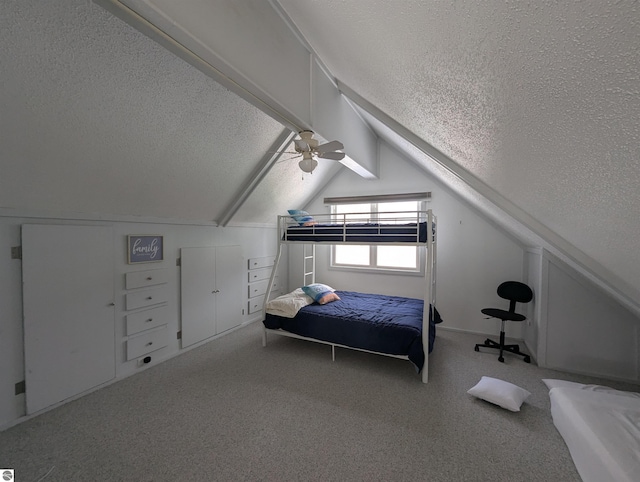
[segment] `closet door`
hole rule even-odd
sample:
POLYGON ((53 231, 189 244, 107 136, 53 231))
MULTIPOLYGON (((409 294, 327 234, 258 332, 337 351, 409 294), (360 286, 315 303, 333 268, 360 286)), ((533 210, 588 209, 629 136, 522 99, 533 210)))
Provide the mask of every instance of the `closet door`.
POLYGON ((55 225, 22 225, 23 311, 24 321, 26 402, 28 415, 113 379, 115 375, 115 334, 113 233, 111 227, 55 225))
POLYGON ((181 248, 181 304, 182 326, 182 348, 186 347, 239 325, 242 320, 241 314, 243 293, 242 287, 243 262, 240 246, 181 248))
POLYGON ((215 335, 216 331, 216 291, 215 281, 216 247, 200 247, 198 248, 181 248, 181 304, 182 334, 182 348, 186 347, 215 335))

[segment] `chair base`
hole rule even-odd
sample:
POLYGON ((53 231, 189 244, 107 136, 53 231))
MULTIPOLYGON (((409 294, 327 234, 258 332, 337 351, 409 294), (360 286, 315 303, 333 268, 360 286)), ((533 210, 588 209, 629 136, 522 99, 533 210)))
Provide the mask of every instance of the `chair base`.
POLYGON ((488 348, 499 349, 500 351, 498 359, 500 362, 504 362, 503 353, 505 351, 513 354, 523 356, 523 361, 530 364, 530 356, 527 354, 521 352, 518 344, 504 344, 505 335, 504 331, 500 331, 500 342, 496 342, 488 338, 486 339, 484 343, 475 345, 475 351, 478 352, 480 347, 488 348))

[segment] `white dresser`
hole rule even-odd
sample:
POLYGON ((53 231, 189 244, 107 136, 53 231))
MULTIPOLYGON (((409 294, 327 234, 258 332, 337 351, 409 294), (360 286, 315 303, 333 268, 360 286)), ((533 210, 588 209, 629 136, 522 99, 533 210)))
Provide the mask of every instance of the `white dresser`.
MULTIPOLYGON (((248 273, 247 277, 248 281, 247 291, 248 299, 248 313, 253 314, 263 309, 267 289, 275 260, 275 256, 251 258, 248 261, 248 273)), ((282 294, 282 290, 281 283, 278 276, 276 275, 272 289, 271 298, 272 299, 282 294)))
POLYGON ((168 272, 165 268, 148 270, 125 273, 125 308, 127 312, 126 317, 126 360, 138 360, 139 365, 150 363, 153 357, 153 352, 167 346, 169 338, 168 325, 169 319, 168 304, 168 272))

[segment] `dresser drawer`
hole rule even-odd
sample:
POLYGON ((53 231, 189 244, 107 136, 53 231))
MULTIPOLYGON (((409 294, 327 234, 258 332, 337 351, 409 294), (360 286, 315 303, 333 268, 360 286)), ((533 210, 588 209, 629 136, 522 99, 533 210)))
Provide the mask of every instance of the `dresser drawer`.
POLYGON ((152 289, 139 291, 126 294, 126 309, 130 310, 167 302, 168 298, 168 290, 166 286, 163 286, 152 289))
POLYGON ((130 335, 159 326, 164 324, 168 324, 169 320, 169 314, 168 307, 166 305, 144 310, 126 315, 126 334, 130 335))
POLYGON ((269 280, 263 280, 258 282, 252 283, 248 286, 248 297, 250 298, 263 295, 265 294, 268 286, 269 280))
POLYGON ((153 269, 155 270, 150 270, 131 272, 125 274, 125 288, 128 289, 140 288, 150 286, 167 283, 168 281, 168 271, 165 269, 153 269))
POLYGON ((270 256, 268 257, 250 258, 248 261, 248 266, 249 270, 273 266, 275 260, 275 256, 270 256))
MULTIPOLYGON (((263 309, 265 300, 265 295, 252 298, 248 301, 248 310, 249 314, 254 313, 263 309)), ((278 291, 272 291, 271 295, 270 300, 272 300, 283 294, 278 291)))
MULTIPOLYGON (((257 296, 264 295, 268 289, 269 279, 251 283, 248 287, 248 297, 251 298, 257 296)), ((280 282, 276 276, 272 287, 272 291, 279 290, 280 288, 280 282)))
POLYGON ((248 308, 249 314, 251 314, 259 311, 263 309, 264 304, 265 296, 259 296, 249 300, 248 304, 248 308))
POLYGON ((168 325, 163 325, 162 327, 147 331, 136 335, 129 338, 127 342, 127 360, 135 359, 154 351, 167 346, 168 342, 168 325))
POLYGON ((272 268, 259 268, 261 269, 250 270, 248 273, 248 281, 253 282, 271 278, 270 277, 272 272, 272 268))

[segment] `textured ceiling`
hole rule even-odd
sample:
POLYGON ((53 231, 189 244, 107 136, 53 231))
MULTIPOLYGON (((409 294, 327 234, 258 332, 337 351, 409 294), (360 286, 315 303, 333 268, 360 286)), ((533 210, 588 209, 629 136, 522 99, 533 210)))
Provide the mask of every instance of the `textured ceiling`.
MULTIPOLYGON (((356 0, 271 0, 282 8, 331 74, 407 132, 441 152, 455 164, 457 189, 481 185, 491 201, 509 203, 602 268, 601 272, 627 293, 640 293, 640 222, 640 9, 638 1, 506 2, 502 0, 441 2, 430 0, 370 1, 365 8, 356 0)), ((9 208, 154 217, 199 221, 219 220, 250 180, 283 130, 282 125, 102 8, 85 0, 3 2, 0 18, 0 119, 1 145, 0 208, 9 208)), ((294 164, 277 163, 230 222, 272 222, 274 212, 303 205, 340 167, 336 164, 322 165, 304 180, 294 164)), ((379 126, 386 139, 437 176, 442 169, 379 126)))
MULTIPOLYGON (((169 218, 202 222, 215 221, 235 196, 282 130, 283 126, 139 32, 93 3, 63 0, 42 2, 41 1, 3 2, 0 20, 0 80, 0 125, 2 141, 0 188, 0 207, 67 213, 75 212, 169 218)), ((265 212, 262 221, 272 221, 273 215, 265 212)))
POLYGON ((443 2, 415 0, 369 2, 366 8, 356 0, 278 1, 334 76, 407 129, 451 158, 461 168, 572 244, 636 290, 640 287, 640 259, 637 255, 640 236, 640 47, 640 7, 637 1, 507 2, 500 0, 443 2))

